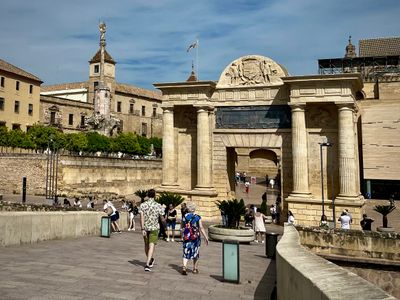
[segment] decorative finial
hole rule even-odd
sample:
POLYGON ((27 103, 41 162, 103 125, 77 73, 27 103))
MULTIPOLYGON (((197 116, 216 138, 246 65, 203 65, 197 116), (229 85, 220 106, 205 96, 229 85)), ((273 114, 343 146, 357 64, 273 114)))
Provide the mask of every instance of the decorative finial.
POLYGON ((106 26, 105 22, 101 21, 99 24, 100 38, 100 46, 105 46, 106 44, 105 34, 106 32, 106 26))
POLYGON ((351 41, 352 37, 353 36, 349 35, 348 44, 346 47, 345 59, 346 58, 352 58, 356 57, 356 51, 355 47, 352 43, 351 41))
POLYGON ((194 72, 194 61, 192 59, 192 72, 194 72))

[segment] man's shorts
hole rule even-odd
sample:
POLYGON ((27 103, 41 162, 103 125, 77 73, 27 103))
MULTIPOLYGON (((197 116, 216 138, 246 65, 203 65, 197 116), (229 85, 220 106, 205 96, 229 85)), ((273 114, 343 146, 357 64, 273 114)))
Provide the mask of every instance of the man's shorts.
POLYGON ((167 221, 167 228, 172 228, 172 230, 175 230, 176 225, 176 221, 167 221))
POLYGON ((144 239, 145 243, 151 244, 149 243, 157 244, 158 240, 158 238, 159 230, 154 230, 152 231, 146 231, 146 236, 144 236, 144 239))
POLYGON ((118 220, 119 218, 119 212, 117 211, 116 210, 115 214, 114 214, 110 216, 112 222, 113 221, 114 222, 118 220))

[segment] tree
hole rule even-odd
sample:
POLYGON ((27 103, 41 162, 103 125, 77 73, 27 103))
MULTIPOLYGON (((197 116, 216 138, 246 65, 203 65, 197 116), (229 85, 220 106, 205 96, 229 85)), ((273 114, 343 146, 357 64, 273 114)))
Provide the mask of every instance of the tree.
POLYGON ((0 126, 0 146, 5 147, 9 146, 8 145, 8 131, 6 126, 0 126))
POLYGON ((149 141, 150 140, 146 138, 141 136, 137 136, 137 138, 139 145, 139 149, 138 154, 141 155, 148 155, 150 152, 151 145, 149 141))
POLYGON ((27 135, 28 135, 34 145, 34 149, 38 150, 39 149, 45 150, 48 147, 56 149, 60 149, 65 147, 66 140, 65 136, 62 132, 57 129, 53 127, 44 126, 39 124, 34 124, 28 131, 27 135))
POLYGON ((130 154, 138 154, 140 149, 140 146, 137 139, 136 135, 130 132, 126 133, 122 133, 120 134, 115 138, 113 140, 113 152, 120 152, 130 154))
POLYGON ((109 152, 110 150, 110 139, 106 136, 98 134, 100 133, 94 132, 88 132, 87 134, 86 132, 87 146, 86 151, 89 152, 93 153, 98 151, 105 152, 109 152))
POLYGON ((384 228, 388 228, 388 220, 387 215, 391 213, 395 208, 395 204, 394 206, 392 202, 388 205, 376 205, 373 209, 382 215, 383 227, 384 228))
POLYGON ((142 203, 143 202, 144 202, 145 197, 147 196, 148 190, 137 190, 134 194, 140 198, 142 203))
POLYGON ((14 148, 22 148, 24 141, 27 137, 25 133, 22 131, 18 129, 19 130, 12 130, 8 132, 8 146, 14 148))
POLYGON ((65 149, 71 152, 75 152, 76 153, 82 151, 83 151, 87 148, 88 144, 88 142, 85 134, 81 133, 72 133, 66 135, 66 142, 65 149))

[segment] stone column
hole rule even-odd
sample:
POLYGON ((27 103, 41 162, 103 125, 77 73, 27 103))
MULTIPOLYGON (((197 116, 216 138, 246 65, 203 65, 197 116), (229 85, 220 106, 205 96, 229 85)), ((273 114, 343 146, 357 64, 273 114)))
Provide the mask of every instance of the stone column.
POLYGON ((167 186, 176 185, 176 175, 175 150, 174 125, 174 116, 172 107, 164 107, 163 110, 163 138, 162 149, 163 153, 162 168, 162 185, 167 186))
POLYGON ((308 167, 307 158, 308 154, 307 145, 307 135, 305 119, 305 105, 296 105, 292 107, 292 142, 293 176, 293 190, 292 194, 296 194, 296 196, 307 196, 310 194, 309 190, 308 167))
POLYGON ((355 131, 353 119, 353 105, 340 105, 338 110, 339 142, 339 155, 338 159, 339 163, 339 184, 340 188, 339 197, 356 197, 358 188, 357 187, 357 163, 355 153, 355 131))
POLYGON ((210 126, 209 113, 208 108, 202 107, 197 108, 197 183, 196 188, 211 188, 211 147, 210 126))

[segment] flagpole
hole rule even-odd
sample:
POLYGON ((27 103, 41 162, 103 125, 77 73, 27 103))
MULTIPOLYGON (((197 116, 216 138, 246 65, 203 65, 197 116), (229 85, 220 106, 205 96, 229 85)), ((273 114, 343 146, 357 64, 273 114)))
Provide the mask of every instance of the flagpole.
POLYGON ((199 68, 198 53, 199 45, 199 41, 197 38, 196 41, 197 45, 196 50, 196 68, 197 78, 199 81, 199 68))

